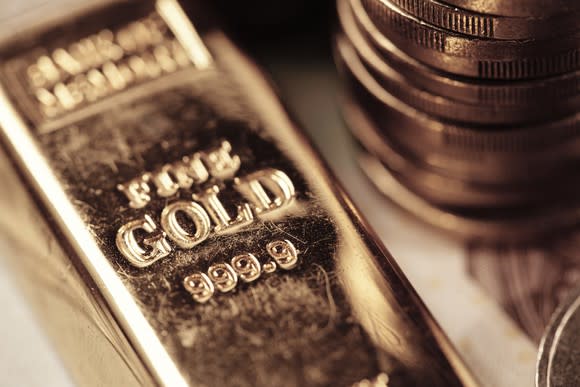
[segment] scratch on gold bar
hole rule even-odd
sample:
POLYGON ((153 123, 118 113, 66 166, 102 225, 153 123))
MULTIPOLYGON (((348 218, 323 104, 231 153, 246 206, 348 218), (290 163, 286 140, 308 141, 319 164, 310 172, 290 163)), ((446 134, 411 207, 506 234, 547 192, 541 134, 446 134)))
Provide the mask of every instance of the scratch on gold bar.
MULTIPOLYGON (((389 374, 391 385, 476 386, 474 381, 393 260, 365 226, 341 188, 290 119, 261 73, 216 29, 198 35, 174 2, 162 0, 138 14, 132 9, 144 3, 130 2, 120 28, 108 25, 93 29, 105 45, 108 61, 119 46, 117 70, 125 58, 144 56, 143 51, 128 51, 137 36, 149 50, 174 36, 186 46, 206 44, 212 50, 211 66, 204 50, 187 54, 194 64, 174 71, 159 72, 139 83, 124 85, 113 71, 106 75, 103 60, 84 64, 74 58, 73 44, 91 45, 82 39, 65 37, 43 54, 27 47, 0 55, 13 64, 0 67, 0 140, 39 206, 34 215, 48 220, 74 272, 107 318, 112 335, 84 335, 74 312, 60 317, 65 327, 58 334, 78 333, 79 345, 60 348, 68 362, 85 366, 71 369, 81 384, 106 384, 110 367, 86 363, 83 351, 111 349, 129 360, 117 367, 136 377, 135 385, 186 386, 349 386, 361 381, 385 383, 389 374), (71 103, 69 92, 55 89, 95 70, 120 88, 97 99, 71 103), (63 112, 34 121, 39 112, 22 101, 31 96, 31 85, 53 94, 63 112), (155 6, 165 23, 142 20, 150 16, 155 6), (23 70, 34 64, 34 82, 23 70)), ((168 58, 151 54, 158 68, 168 58)), ((103 14, 92 22, 109 20, 103 14)), ((14 235, 25 232, 15 227, 14 235)))
POLYGON ((13 108, 5 91, 0 87, 0 123, 9 144, 12 149, 26 150, 21 153, 21 162, 35 187, 44 197, 44 201, 55 215, 61 229, 81 256, 83 266, 96 278, 102 292, 119 319, 131 325, 131 333, 138 337, 141 344, 140 350, 147 354, 144 360, 150 363, 158 373, 158 379, 168 381, 167 385, 188 386, 176 368, 175 363, 170 359, 152 328, 144 318, 131 294, 127 290, 95 241, 53 172, 43 158, 26 125, 13 108))

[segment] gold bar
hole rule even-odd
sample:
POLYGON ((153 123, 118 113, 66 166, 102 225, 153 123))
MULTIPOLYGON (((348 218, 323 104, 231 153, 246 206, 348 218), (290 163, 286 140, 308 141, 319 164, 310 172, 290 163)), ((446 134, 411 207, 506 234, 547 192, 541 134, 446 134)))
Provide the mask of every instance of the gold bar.
POLYGON ((178 3, 172 0, 107 4, 49 30, 31 31, 26 39, 7 43, 0 53, 0 115, 1 137, 0 170, 5 188, 0 191, 0 224, 4 233, 23 251, 14 264, 32 301, 46 321, 45 326, 79 385, 242 386, 318 386, 385 385, 473 386, 477 384, 394 261, 367 226, 301 131, 291 120, 260 71, 217 29, 196 30, 178 3))

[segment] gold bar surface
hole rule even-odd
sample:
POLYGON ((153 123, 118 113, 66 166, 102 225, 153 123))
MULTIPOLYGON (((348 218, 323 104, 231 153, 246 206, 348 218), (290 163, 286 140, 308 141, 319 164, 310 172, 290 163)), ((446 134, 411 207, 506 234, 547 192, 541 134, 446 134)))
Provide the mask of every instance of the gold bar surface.
POLYGON ((14 266, 62 356, 79 385, 242 386, 476 386, 476 382, 392 258, 366 224, 304 135, 290 118, 261 72, 217 29, 196 30, 177 1, 161 0, 154 2, 124 2, 106 5, 47 30, 31 31, 27 38, 6 43, 0 54, 0 117, 1 135, 0 172, 5 185, 0 192, 0 229, 23 251, 14 266))

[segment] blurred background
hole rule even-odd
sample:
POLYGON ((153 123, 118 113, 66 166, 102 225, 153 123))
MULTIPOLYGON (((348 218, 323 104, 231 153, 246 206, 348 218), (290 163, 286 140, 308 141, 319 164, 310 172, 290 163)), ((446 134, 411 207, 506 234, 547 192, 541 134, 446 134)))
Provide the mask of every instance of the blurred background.
MULTIPOLYGON (((361 172, 356 162, 359 152, 344 123, 341 110, 344 93, 333 59, 332 36, 337 27, 335 2, 330 0, 273 2, 265 0, 238 2, 219 0, 212 3, 229 36, 263 67, 271 77, 285 103, 305 129, 344 186, 376 231, 469 365, 485 386, 514 387, 533 385, 538 343, 544 328, 561 295, 567 289, 558 288, 564 275, 570 276, 569 283, 577 283, 580 262, 576 254, 577 238, 567 236, 525 245, 483 244, 467 242, 431 227, 402 211, 379 193, 361 172)), ((0 241, 0 301, 3 311, 0 321, 0 386, 61 386, 72 385, 37 321, 11 279, 2 257, 19 254, 0 241)), ((39 15, 48 2, 39 0, 17 2, 5 1, 0 3, 0 33, 7 34, 18 29, 15 16, 24 12, 39 15)), ((68 0, 58 0, 64 4, 78 3, 68 0)))

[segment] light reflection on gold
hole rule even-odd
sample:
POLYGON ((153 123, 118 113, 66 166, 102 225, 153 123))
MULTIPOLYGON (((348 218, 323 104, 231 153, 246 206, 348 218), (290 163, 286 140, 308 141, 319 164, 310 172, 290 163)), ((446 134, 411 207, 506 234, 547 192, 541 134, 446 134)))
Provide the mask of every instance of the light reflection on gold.
MULTIPOLYGON (((70 280, 90 294, 79 301, 98 305, 87 309, 89 321, 96 322, 99 334, 81 339, 78 346, 63 348, 72 364, 83 363, 86 348, 106 347, 121 354, 125 364, 115 363, 120 372, 135 375, 135 384, 174 386, 197 384, 218 385, 232 374, 241 375, 231 383, 271 385, 276 377, 302 379, 330 385, 345 385, 371 379, 385 371, 435 386, 475 386, 475 382, 394 262, 362 220, 349 199, 286 112, 260 71, 219 32, 206 33, 203 41, 174 0, 159 0, 154 4, 194 64, 180 73, 162 76, 161 68, 172 71, 178 60, 167 47, 129 59, 127 65, 136 76, 147 73, 156 80, 133 87, 122 75, 123 67, 86 70, 86 80, 101 97, 110 97, 109 86, 127 95, 140 87, 138 95, 124 100, 120 109, 105 98, 99 110, 77 104, 78 88, 66 87, 55 97, 71 109, 60 121, 42 116, 41 124, 54 123, 49 132, 30 127, 19 113, 5 84, 0 90, 0 121, 3 144, 29 187, 52 221, 51 226, 67 251, 59 251, 59 258, 84 272, 70 271, 70 280), (215 233, 200 245, 173 244, 174 250, 150 264, 127 262, 120 250, 102 243, 113 239, 118 227, 139 216, 160 215, 168 203, 195 184, 197 191, 183 193, 209 207, 215 233), (184 182, 174 190, 155 191, 137 183, 137 195, 126 196, 116 188, 130 186, 136 175, 122 170, 137 166, 143 183, 170 162, 167 147, 191 148, 204 136, 224 151, 218 154, 199 152, 200 160, 210 169, 211 185, 198 190, 208 177, 184 182), (174 109, 175 101, 160 106, 161 96, 176 98, 188 88, 187 106, 194 103, 211 108, 237 125, 231 132, 218 126, 191 127, 158 109, 174 109), (333 348, 342 341, 369 362, 362 371, 347 362, 356 360, 348 350, 333 348), (324 345, 332 348, 337 360, 318 367, 329 353, 312 358, 324 345), (79 160, 85 162, 92 156, 86 166, 96 172, 67 175, 79 160), (276 369, 266 362, 282 353, 289 366, 276 369), (45 141, 73 128, 72 136, 55 144, 45 141), (156 113, 153 128, 144 121, 150 112, 156 113), (144 165, 143 157, 151 155, 154 165, 144 165), (244 166, 251 175, 236 175, 244 166), (287 312, 297 314, 282 324, 287 312), (243 90, 241 96, 233 92, 234 86, 243 90), (217 373, 211 368, 224 361, 217 373), (284 344, 271 342, 271 334, 284 344), (123 158, 114 158, 115 151, 123 153, 123 158), (232 148, 236 157, 225 157, 232 148), (123 111, 132 102, 133 111, 123 111), (308 338, 303 330, 316 333, 308 338), (214 58, 204 46, 209 44, 214 58), (223 140, 223 132, 232 138, 223 140), (102 205, 105 210, 92 212, 102 205), (173 82, 164 88, 158 85, 173 82)), ((132 25, 144 40, 157 38, 141 25, 132 25)), ((70 307, 60 321, 76 322, 78 311, 70 307)), ((91 370, 96 374, 110 372, 105 361, 91 370)), ((80 71, 76 59, 65 66, 71 74, 80 71)), ((56 61, 60 65, 72 58, 59 50, 56 61)), ((38 76, 34 67, 27 72, 36 88, 38 76)), ((177 229, 181 237, 192 238, 191 230, 177 229)), ((133 47, 125 35, 119 44, 122 48, 133 47)), ((21 224, 14 222, 13 233, 22 234, 21 224)), ((129 244, 137 243, 136 235, 130 235, 129 244)), ((41 94, 42 101, 51 103, 51 98, 41 94)), ((52 70, 44 70, 46 76, 52 80, 52 70)), ((198 228, 209 227, 205 219, 198 228)), ((45 215, 32 207, 39 218, 45 215)))

